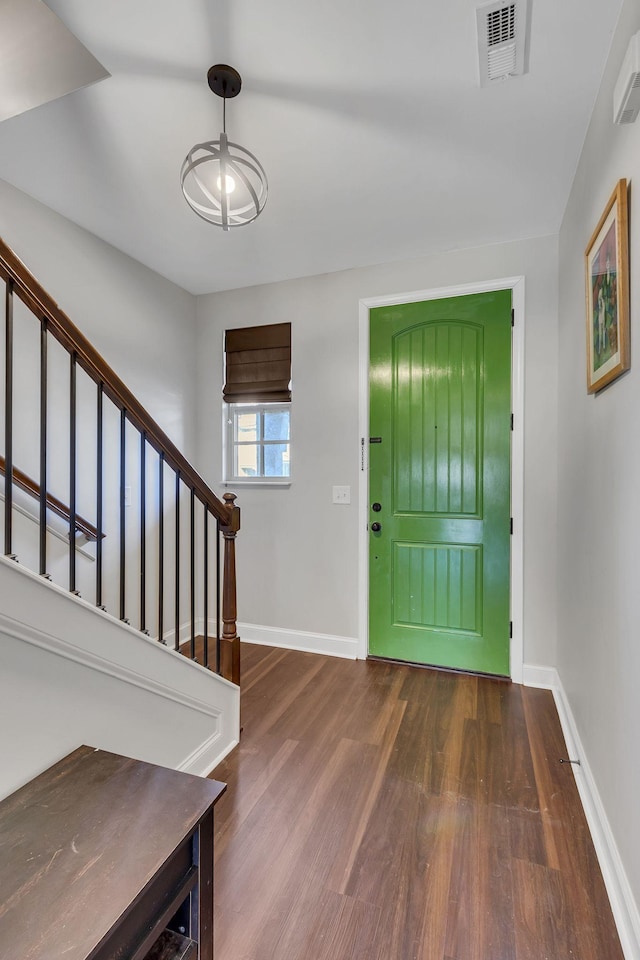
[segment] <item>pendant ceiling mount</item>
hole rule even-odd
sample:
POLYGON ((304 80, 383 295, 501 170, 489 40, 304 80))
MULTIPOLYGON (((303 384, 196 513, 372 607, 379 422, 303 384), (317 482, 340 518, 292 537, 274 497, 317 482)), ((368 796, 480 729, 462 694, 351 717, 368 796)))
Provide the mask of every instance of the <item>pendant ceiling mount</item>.
POLYGON ((264 169, 255 156, 239 144, 229 141, 226 132, 226 101, 235 97, 240 93, 242 82, 239 72, 226 64, 218 64, 211 67, 206 75, 210 90, 223 99, 223 129, 218 140, 196 144, 189 152, 182 165, 180 178, 183 194, 191 209, 203 219, 227 231, 232 227, 245 225, 256 219, 262 211, 267 200, 268 184, 264 169))
POLYGON ((211 67, 207 74, 207 80, 210 88, 216 95, 225 99, 231 99, 237 96, 240 92, 242 85, 241 75, 234 68, 224 64, 219 64, 211 67))

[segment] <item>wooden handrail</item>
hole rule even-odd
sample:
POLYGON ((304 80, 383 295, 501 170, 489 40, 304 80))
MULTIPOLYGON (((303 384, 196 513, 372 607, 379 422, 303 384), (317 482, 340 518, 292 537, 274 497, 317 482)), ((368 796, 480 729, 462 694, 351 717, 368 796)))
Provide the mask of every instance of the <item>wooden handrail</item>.
MULTIPOLYGON (((14 466, 13 471, 13 482, 15 486, 21 489, 35 499, 40 500, 40 487, 35 480, 14 466)), ((71 520, 71 512, 69 507, 47 491, 46 497, 48 509, 55 514, 70 524, 71 520)), ((96 541, 98 537, 98 529, 82 517, 76 513, 75 522, 75 529, 84 534, 89 541, 96 541)), ((6 465, 5 458, 0 455, 0 474, 4 475, 6 465)))
MULTIPOLYGON (((7 284, 7 303, 16 295, 43 326, 74 359, 73 369, 79 365, 121 412, 122 422, 126 420, 140 432, 143 444, 147 442, 176 474, 176 483, 183 482, 218 522, 218 528, 224 539, 222 607, 223 635, 220 639, 220 673, 237 684, 240 679, 240 643, 236 627, 236 589, 235 538, 240 526, 240 510, 235 504, 235 496, 226 493, 223 504, 189 462, 99 353, 39 283, 24 264, 0 237, 0 276, 7 284)), ((40 486, 13 466, 11 473, 13 483, 31 495, 40 497, 40 486)), ((47 493, 47 507, 71 523, 72 509, 47 493)), ((90 539, 98 540, 98 530, 76 514, 74 525, 90 539)), ((121 597, 124 596, 124 567, 121 563, 121 597)), ((74 579, 70 573, 70 591, 75 592, 74 579)), ((176 650, 178 642, 178 630, 176 626, 176 650)), ((2 472, 7 469, 3 459, 2 472)), ((73 570, 73 555, 69 557, 73 570)), ((192 506, 192 539, 193 535, 193 510, 192 506)), ((162 616, 159 623, 161 633, 162 616)))
POLYGON ((46 318, 48 330, 69 353, 76 355, 77 362, 94 382, 103 384, 104 392, 119 409, 125 411, 127 419, 142 433, 150 444, 158 453, 164 452, 165 461, 195 493, 198 498, 220 522, 222 526, 234 526, 237 507, 223 503, 208 486, 194 468, 94 347, 38 282, 28 269, 5 242, 0 237, 0 276, 13 284, 13 291, 38 319, 46 318))

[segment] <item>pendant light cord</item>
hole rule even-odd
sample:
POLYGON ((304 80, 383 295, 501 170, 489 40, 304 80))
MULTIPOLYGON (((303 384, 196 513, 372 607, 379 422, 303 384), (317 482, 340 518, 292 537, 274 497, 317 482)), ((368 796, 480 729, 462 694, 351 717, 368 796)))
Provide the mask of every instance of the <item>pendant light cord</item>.
POLYGON ((223 85, 223 131, 226 135, 226 80, 223 85))

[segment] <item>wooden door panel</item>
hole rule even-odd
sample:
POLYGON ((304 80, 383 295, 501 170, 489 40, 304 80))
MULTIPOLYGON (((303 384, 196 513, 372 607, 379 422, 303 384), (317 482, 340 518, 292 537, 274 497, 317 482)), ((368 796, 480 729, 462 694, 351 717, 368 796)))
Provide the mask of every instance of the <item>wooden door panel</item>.
POLYGON ((483 347, 483 330, 479 325, 451 323, 446 321, 404 331, 394 337, 392 343, 393 386, 390 401, 393 407, 394 465, 394 512, 410 514, 479 515, 481 508, 481 473, 479 461, 482 453, 483 413, 481 374, 483 347), (440 372, 438 376, 433 375, 434 368, 440 372), (435 368, 429 364, 434 357, 435 368))
POLYGON ((440 630, 462 631, 479 635, 482 621, 482 545, 410 543, 396 541, 393 545, 393 626, 415 626, 440 630))

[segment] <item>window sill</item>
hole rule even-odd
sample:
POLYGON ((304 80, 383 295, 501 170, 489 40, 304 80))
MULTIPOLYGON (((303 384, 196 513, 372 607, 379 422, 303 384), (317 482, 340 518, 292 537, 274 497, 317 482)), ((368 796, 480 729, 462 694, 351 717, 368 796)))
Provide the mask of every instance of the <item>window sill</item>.
POLYGON ((257 478, 247 478, 245 479, 222 480, 221 485, 227 487, 290 487, 292 482, 290 478, 279 479, 257 478))

